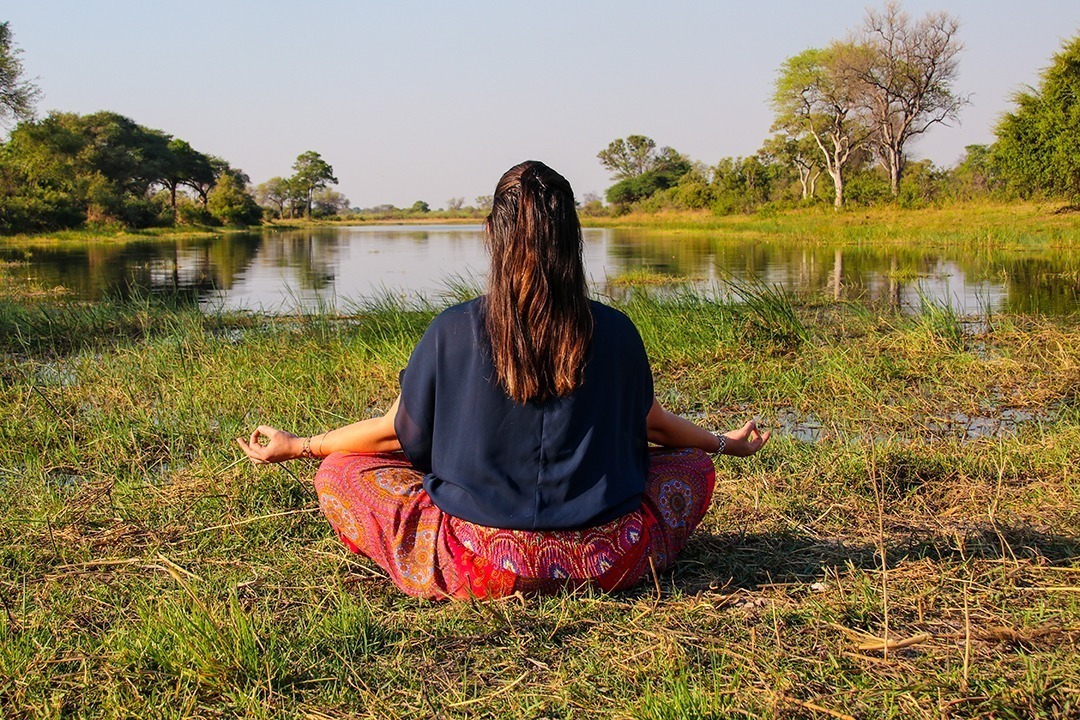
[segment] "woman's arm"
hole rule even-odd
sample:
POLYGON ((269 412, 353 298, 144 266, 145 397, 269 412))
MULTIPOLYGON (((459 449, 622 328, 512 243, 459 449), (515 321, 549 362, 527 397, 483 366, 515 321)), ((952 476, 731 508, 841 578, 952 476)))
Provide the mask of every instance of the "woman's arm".
MULTIPOLYGON (((721 443, 717 435, 696 425, 692 422, 664 409, 655 398, 646 418, 647 437, 650 442, 669 447, 695 447, 711 453, 718 452, 721 443)), ((723 454, 745 457, 756 453, 768 440, 771 435, 770 431, 760 432, 752 419, 738 430, 732 430, 722 435, 725 439, 723 454)))
POLYGON ((359 452, 393 452, 401 449, 394 426, 394 421, 400 400, 399 395, 385 415, 361 421, 334 429, 322 434, 305 438, 267 426, 261 425, 254 430, 249 440, 237 438, 238 443, 250 459, 256 464, 276 463, 301 457, 306 446, 313 457, 324 457, 336 451, 359 452), (266 438, 266 444, 260 443, 260 437, 266 438))

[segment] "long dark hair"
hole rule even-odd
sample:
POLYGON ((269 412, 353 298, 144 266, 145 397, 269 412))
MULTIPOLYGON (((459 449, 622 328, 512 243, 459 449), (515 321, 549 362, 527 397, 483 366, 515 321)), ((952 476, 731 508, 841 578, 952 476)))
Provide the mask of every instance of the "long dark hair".
POLYGON ((565 178, 541 162, 527 161, 507 170, 498 183, 484 228, 491 257, 485 321, 496 377, 509 396, 518 402, 539 401, 567 395, 580 385, 593 327, 582 257, 582 239, 572 188, 565 178))

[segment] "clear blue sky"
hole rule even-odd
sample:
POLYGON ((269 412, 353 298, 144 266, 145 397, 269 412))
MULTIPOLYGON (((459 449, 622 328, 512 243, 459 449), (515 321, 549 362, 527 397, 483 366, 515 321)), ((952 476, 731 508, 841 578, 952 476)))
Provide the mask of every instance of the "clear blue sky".
MULTIPOLYGON (((501 171, 523 159, 542 159, 568 177, 578 194, 603 191, 611 182, 594 156, 613 139, 639 132, 709 165, 726 156, 752 154, 768 135, 772 117, 767 103, 778 66, 788 55, 841 38, 862 19, 864 0, 665 2, 563 0, 480 2, 282 2, 113 0, 94 2, 36 0, 5 3, 0 20, 9 20, 27 71, 45 92, 39 111, 115 111, 189 141, 196 149, 224 157, 258 182, 289 173, 292 162, 301 151, 316 150, 334 166, 342 190, 356 206, 388 202, 405 207, 420 198, 439 208, 451 197, 490 194, 501 171)), ((913 155, 952 165, 967 144, 990 142, 995 120, 1010 107, 1010 93, 1036 79, 1063 41, 1080 31, 1080 3, 1075 0, 908 0, 903 6, 912 16, 943 9, 959 17, 964 46, 958 90, 973 95, 958 128, 935 128, 911 149, 913 155)))

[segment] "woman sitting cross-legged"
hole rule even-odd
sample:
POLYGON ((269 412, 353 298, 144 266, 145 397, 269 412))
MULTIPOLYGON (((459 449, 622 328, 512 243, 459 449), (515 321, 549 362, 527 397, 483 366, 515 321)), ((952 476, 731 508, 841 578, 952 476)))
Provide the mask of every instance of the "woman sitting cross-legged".
POLYGON ((427 598, 501 597, 517 592, 550 592, 568 586, 593 585, 606 590, 627 588, 670 566, 709 507, 715 470, 708 452, 748 457, 770 438, 752 423, 719 436, 665 410, 654 398, 652 376, 642 341, 632 322, 620 312, 588 298, 582 256, 582 240, 572 189, 563 176, 534 160, 510 168, 499 181, 485 229, 491 260, 487 294, 439 313, 422 336, 400 378, 400 395, 385 415, 304 438, 263 425, 238 443, 257 465, 302 457, 325 457, 314 479, 321 509, 348 548, 377 562, 404 593, 427 598))

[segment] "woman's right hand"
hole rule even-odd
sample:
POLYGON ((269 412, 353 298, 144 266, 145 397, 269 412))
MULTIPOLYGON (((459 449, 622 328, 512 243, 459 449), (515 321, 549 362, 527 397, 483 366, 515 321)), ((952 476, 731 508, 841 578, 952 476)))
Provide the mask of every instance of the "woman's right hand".
POLYGON ((268 426, 259 425, 253 432, 249 440, 242 438, 237 438, 237 442, 251 461, 257 465, 282 462, 300 457, 303 449, 303 439, 291 433, 268 426), (265 438, 265 443, 260 442, 260 438, 265 438))

